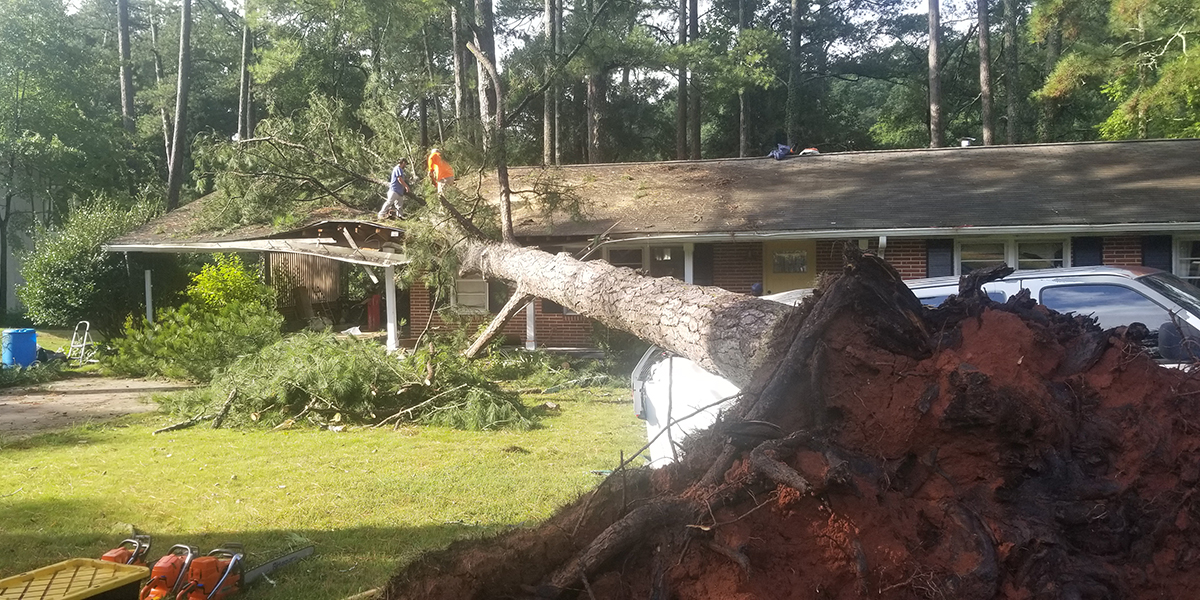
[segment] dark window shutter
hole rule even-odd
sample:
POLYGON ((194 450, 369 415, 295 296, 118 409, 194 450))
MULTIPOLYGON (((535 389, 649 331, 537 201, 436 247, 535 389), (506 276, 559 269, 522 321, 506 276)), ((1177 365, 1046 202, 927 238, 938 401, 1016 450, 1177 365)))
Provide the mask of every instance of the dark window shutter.
POLYGON ((1168 271, 1172 271, 1172 240, 1171 236, 1142 236, 1142 265, 1168 271))
POLYGON ((698 285, 712 286, 714 279, 714 245, 710 243, 698 243, 694 245, 693 256, 693 283, 698 285))
MULTIPOLYGON (((562 306, 549 300, 541 299, 541 312, 544 314, 563 314, 564 311, 562 306)), ((563 251, 562 246, 541 246, 540 249, 551 254, 557 254, 563 251)))
POLYGON ((1072 239, 1072 266, 1096 266, 1103 265, 1103 238, 1099 237, 1076 237, 1072 239))
POLYGON ((932 239, 926 240, 927 260, 927 277, 954 276, 954 243, 952 239, 932 239))

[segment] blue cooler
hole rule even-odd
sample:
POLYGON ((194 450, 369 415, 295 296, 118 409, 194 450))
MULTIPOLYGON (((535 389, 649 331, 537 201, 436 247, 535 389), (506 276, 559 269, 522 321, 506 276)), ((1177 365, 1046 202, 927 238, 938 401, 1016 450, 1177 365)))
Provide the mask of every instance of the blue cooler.
POLYGON ((36 330, 25 328, 23 329, 4 329, 0 341, 0 362, 6 367, 29 367, 36 359, 37 353, 36 330))

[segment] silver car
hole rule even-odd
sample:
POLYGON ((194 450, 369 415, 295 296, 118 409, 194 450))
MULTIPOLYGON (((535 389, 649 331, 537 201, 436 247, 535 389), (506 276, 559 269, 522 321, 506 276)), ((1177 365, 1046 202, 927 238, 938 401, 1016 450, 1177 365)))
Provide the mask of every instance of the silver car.
MULTIPOLYGON (((1200 289, 1169 273, 1150 268, 1097 266, 1018 271, 1002 279, 985 284, 982 289, 995 301, 1003 302, 1022 289, 1028 289, 1033 299, 1058 312, 1093 316, 1103 329, 1140 322, 1150 331, 1145 342, 1165 367, 1195 362, 1200 355, 1200 289)), ((635 414, 646 422, 650 443, 649 458, 651 466, 658 466, 675 460, 680 442, 695 432, 709 427, 739 389, 724 378, 705 371, 691 361, 653 346, 643 356, 631 375, 632 398, 635 414), (667 430, 669 421, 675 424, 667 430)), ((909 280, 905 282, 923 304, 936 307, 958 291, 959 278, 955 277, 909 280)), ((812 290, 795 290, 765 297, 791 306, 797 304, 812 290)))

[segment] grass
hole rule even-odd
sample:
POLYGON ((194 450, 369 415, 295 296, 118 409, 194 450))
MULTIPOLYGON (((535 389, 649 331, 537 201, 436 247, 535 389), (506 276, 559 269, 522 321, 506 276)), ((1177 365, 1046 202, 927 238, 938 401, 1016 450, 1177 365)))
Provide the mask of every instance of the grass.
POLYGON ((316 545, 316 555, 271 575, 278 585, 259 584, 245 596, 249 600, 300 598, 317 600, 342 598, 383 584, 405 561, 459 539, 485 536, 546 518, 558 507, 594 487, 601 479, 590 471, 615 468, 620 450, 628 455, 644 443, 644 428, 633 416, 622 388, 588 388, 529 398, 529 403, 555 402, 559 408, 546 414, 541 428, 524 432, 470 432, 431 427, 334 432, 314 430, 271 432, 197 428, 150 436, 166 419, 155 413, 43 435, 0 446, 0 578, 73 557, 97 557, 136 528, 155 536, 154 558, 177 542, 206 550, 226 541, 241 541, 246 547, 250 566, 306 544, 316 545))

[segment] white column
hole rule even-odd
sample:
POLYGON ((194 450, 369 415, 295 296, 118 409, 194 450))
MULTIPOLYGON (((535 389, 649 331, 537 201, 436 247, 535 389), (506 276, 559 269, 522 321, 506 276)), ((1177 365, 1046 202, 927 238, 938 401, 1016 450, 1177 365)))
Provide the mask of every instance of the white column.
POLYGON ((386 304, 387 326, 387 337, 386 348, 388 353, 395 352, 398 348, 395 283, 394 274, 394 268, 391 264, 384 267, 384 277, 386 304))
POLYGON ((146 311, 146 318, 149 323, 154 323, 153 315, 152 292, 152 279, 151 270, 147 269, 144 273, 145 299, 146 311))
POLYGON ((684 243, 684 282, 690 284, 694 283, 694 243, 684 243))
POLYGON ((527 304, 525 309, 526 313, 526 339, 525 346, 527 350, 536 350, 536 326, 535 303, 536 299, 527 304))

